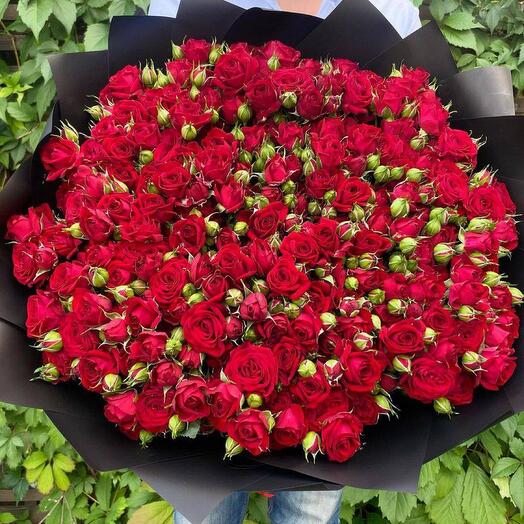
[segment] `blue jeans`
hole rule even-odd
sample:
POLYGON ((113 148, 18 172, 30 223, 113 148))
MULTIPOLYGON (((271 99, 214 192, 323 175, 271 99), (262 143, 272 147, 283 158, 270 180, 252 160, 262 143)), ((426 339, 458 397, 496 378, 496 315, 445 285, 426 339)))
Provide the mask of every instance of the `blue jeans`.
MULTIPOLYGON (((272 524, 339 524, 339 514, 342 491, 299 491, 279 492, 269 499, 269 514, 272 524)), ((249 496, 249 492, 235 492, 220 503, 206 518, 202 524, 242 524, 245 517, 249 496)), ((190 522, 181 514, 175 511, 175 524, 190 524, 190 522)))

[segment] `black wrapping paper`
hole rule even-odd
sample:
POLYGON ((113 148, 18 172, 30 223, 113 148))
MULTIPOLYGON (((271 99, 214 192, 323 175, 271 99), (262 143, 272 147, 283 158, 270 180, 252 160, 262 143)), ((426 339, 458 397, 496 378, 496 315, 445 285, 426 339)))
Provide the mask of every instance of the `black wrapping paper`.
MULTIPOLYGON (((524 367, 521 337, 518 344, 520 364, 514 377, 500 393, 480 393, 474 403, 451 420, 435 415, 430 408, 401 397, 394 400, 402 409, 400 417, 367 429, 362 450, 347 464, 333 464, 320 457, 315 465, 306 463, 301 452, 292 450, 254 458, 247 457, 228 462, 222 460, 223 442, 218 438, 156 442, 145 450, 127 439, 103 418, 101 399, 72 384, 53 385, 29 380, 41 359, 25 336, 25 307, 28 291, 13 280, 8 246, 2 245, 0 249, 0 351, 0 399, 22 405, 44 408, 59 429, 92 467, 101 470, 130 467, 191 520, 198 522, 225 496, 236 490, 336 489, 342 485, 409 491, 415 491, 421 464, 524 407, 524 367)), ((86 132, 88 121, 81 109, 91 103, 90 95, 97 93, 110 75, 123 66, 153 60, 159 65, 170 58, 169 39, 180 43, 185 36, 238 40, 245 38, 256 44, 272 38, 284 38, 292 45, 297 42, 305 57, 348 57, 382 74, 389 74, 393 63, 425 67, 442 82, 441 93, 452 96, 457 110, 455 126, 472 131, 474 136, 488 138, 479 155, 479 166, 492 165, 498 168, 498 176, 507 184, 520 212, 524 211, 524 163, 521 144, 524 133, 524 118, 508 116, 507 75, 504 71, 458 74, 447 45, 435 23, 427 25, 403 41, 382 15, 367 0, 346 0, 325 20, 286 13, 269 13, 254 9, 245 11, 228 3, 210 0, 183 0, 177 19, 154 17, 115 17, 111 26, 108 52, 70 55, 53 58, 53 71, 57 80, 58 102, 43 140, 64 119, 86 132), (486 104, 483 91, 491 101, 486 104)), ((53 200, 54 186, 42 183, 45 175, 36 155, 17 171, 0 194, 0 230, 12 213, 25 211, 29 205, 53 200)), ((514 254, 506 269, 512 281, 524 288, 524 246, 514 254)))

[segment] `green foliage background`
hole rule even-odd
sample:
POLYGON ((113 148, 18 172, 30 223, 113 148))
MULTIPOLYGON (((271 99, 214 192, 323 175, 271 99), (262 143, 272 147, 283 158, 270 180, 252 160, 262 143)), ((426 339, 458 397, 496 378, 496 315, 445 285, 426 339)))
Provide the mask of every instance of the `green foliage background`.
MULTIPOLYGON (((424 466, 416 495, 345 488, 341 519, 346 524, 424 524, 432 522, 436 524, 524 524, 524 413, 507 420, 424 466)), ((23 501, 30 487, 34 487, 43 495, 39 507, 47 524, 83 522, 87 524, 167 524, 172 522, 172 508, 130 471, 119 471, 109 474, 101 474, 89 469, 41 411, 0 404, 0 490, 10 490, 16 500, 23 501)), ((16 3, 18 15, 14 21, 0 23, 0 32, 12 45, 12 52, 0 54, 0 185, 38 143, 55 91, 47 56, 53 53, 103 49, 107 45, 108 23, 112 16, 134 13, 137 8, 147 9, 148 0, 20 0, 16 3)), ((524 0, 432 0, 424 2, 447 38, 460 68, 465 69, 493 64, 504 65, 511 69, 517 96, 524 94, 524 0)), ((252 494, 246 523, 267 523, 267 498, 252 494)), ((0 524, 15 522, 30 522, 28 511, 0 512, 0 524)), ((0 0, 0 20, 4 16, 10 0, 0 0)), ((412 0, 419 7, 423 0, 412 0)), ((391 450, 403 454, 402 448, 391 450)))

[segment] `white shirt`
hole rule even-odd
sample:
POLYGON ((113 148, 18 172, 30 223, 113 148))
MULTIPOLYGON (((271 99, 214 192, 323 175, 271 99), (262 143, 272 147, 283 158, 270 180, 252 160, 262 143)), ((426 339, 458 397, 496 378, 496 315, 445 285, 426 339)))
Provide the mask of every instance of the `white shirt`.
MULTIPOLYGON (((412 4, 411 0, 369 0, 388 20, 402 38, 404 38, 421 27, 418 11, 416 7, 412 4)), ((149 14, 159 16, 176 17, 179 8, 180 0, 151 0, 149 14)), ((231 3, 246 9, 257 7, 270 10, 281 10, 277 0, 225 0, 231 3)), ((335 9, 342 0, 324 0, 317 14, 318 17, 325 18, 335 9)))

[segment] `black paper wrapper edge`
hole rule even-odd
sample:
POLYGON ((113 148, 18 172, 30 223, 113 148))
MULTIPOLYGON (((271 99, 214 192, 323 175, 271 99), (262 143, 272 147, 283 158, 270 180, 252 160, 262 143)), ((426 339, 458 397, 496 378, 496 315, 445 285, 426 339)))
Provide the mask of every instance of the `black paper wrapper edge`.
MULTIPOLYGON (((481 135, 489 137, 488 148, 485 153, 481 155, 486 162, 497 166, 500 170, 500 176, 505 178, 510 177, 516 182, 524 179, 522 176, 522 169, 523 163, 521 157, 517 155, 519 143, 517 137, 522 137, 522 120, 518 118, 503 117, 495 121, 488 119, 478 119, 474 124, 463 121, 457 124, 467 129, 472 129, 474 135, 478 136, 481 135), (494 137, 499 145, 498 147, 495 143, 490 144, 494 137), (512 164, 512 169, 508 169, 508 163, 512 164), (508 147, 512 153, 508 156, 508 147), (504 163, 504 155, 508 162, 504 163), (500 133, 502 128, 505 133, 500 133), (520 162, 515 165, 515 161, 520 162), (504 149, 501 149, 503 143, 504 149)), ((167 465, 174 461, 183 460, 179 457, 174 459, 169 456, 169 450, 157 450, 156 447, 151 447, 147 453, 152 453, 147 458, 139 455, 138 451, 135 443, 130 442, 125 439, 133 448, 131 460, 123 460, 122 456, 118 456, 122 441, 118 440, 119 444, 110 445, 111 451, 99 456, 91 457, 87 462, 92 463, 96 458, 100 459, 100 469, 110 469, 130 465, 145 476, 151 475, 151 482, 156 488, 155 473, 156 468, 159 471, 158 478, 165 476, 167 486, 170 481, 169 473, 173 468, 167 465), (164 470, 161 474, 160 464, 164 464, 164 470), (151 457, 156 453, 155 457, 151 457)), ((520 380, 520 384, 513 379, 504 390, 503 395, 506 395, 507 402, 498 399, 498 396, 491 401, 494 405, 493 410, 498 412, 493 412, 490 416, 488 420, 477 421, 471 425, 465 435, 463 430, 459 435, 453 435, 454 438, 444 445, 444 450, 457 444, 470 436, 471 431, 477 432, 515 411, 522 409, 522 380, 520 380), (502 412, 498 411, 499 402, 503 407, 502 412), (509 410, 505 409, 510 404, 509 410)), ((68 426, 72 424, 77 425, 85 424, 86 431, 82 432, 76 440, 74 436, 70 437, 75 446, 82 447, 82 443, 86 440, 85 435, 89 433, 98 434, 93 429, 94 420, 101 417, 101 412, 96 416, 94 412, 92 418, 82 409, 83 417, 74 418, 74 413, 69 412, 69 408, 65 408, 65 400, 60 401, 55 399, 49 401, 53 404, 49 409, 50 415, 61 430, 72 435, 72 430, 68 426), (63 406, 59 402, 64 402, 63 406), (80 424, 80 420, 85 421, 80 424), (71 421, 69 424, 67 420, 71 421)), ((291 489, 291 484, 297 485, 297 482, 310 482, 301 487, 311 489, 315 486, 319 486, 318 482, 325 477, 330 477, 334 482, 339 482, 338 478, 344 474, 332 474, 329 470, 332 466, 337 467, 339 466, 323 462, 318 464, 312 468, 319 480, 305 479, 302 477, 298 478, 299 474, 308 468, 304 465, 302 456, 300 459, 301 463, 293 467, 293 463, 297 461, 298 454, 291 453, 289 457, 282 456, 279 460, 279 468, 287 468, 282 461, 287 461, 290 465, 290 470, 287 474, 296 479, 294 482, 289 482, 281 489, 291 489), (326 468, 321 470, 317 467, 326 465, 326 468), (298 472, 294 474, 291 470, 298 472)), ((404 471, 404 464, 398 464, 398 472, 390 485, 390 480, 386 480, 375 486, 366 483, 360 475, 354 482, 345 477, 341 483, 342 485, 347 483, 364 487, 381 487, 385 489, 406 490, 414 490, 413 480, 408 481, 407 477, 400 479, 400 471, 404 471)), ((417 426, 423 425, 426 429, 426 435, 419 439, 423 442, 427 440, 427 450, 423 456, 419 456, 414 462, 422 463, 422 461, 429 458, 443 446, 442 442, 435 434, 436 429, 443 419, 439 417, 431 425, 431 435, 427 435, 427 429, 431 424, 414 424, 417 426), (436 440, 440 441, 437 446, 431 444, 436 440)), ((53 389, 59 391, 63 386, 55 387, 42 383, 37 387, 42 389, 37 393, 35 389, 30 395, 32 399, 28 399, 19 401, 11 397, 17 395, 16 391, 21 389, 18 382, 18 386, 13 393, 13 388, 10 388, 10 401, 27 405, 37 405, 42 407, 42 400, 45 395, 41 393, 44 389, 49 390, 53 389)), ((21 351, 25 350, 34 356, 39 357, 37 353, 27 347, 27 341, 21 332, 19 334, 23 340, 13 345, 9 344, 4 344, 5 336, 2 334, 0 338, 2 349, 13 351, 13 353, 3 353, 2 362, 10 362, 14 353, 14 348, 18 345, 21 351)), ((379 457, 378 453, 373 451, 374 442, 373 429, 379 431, 378 428, 370 428, 369 435, 366 436, 366 446, 359 454, 364 458, 358 459, 359 455, 356 455, 352 462, 358 470, 358 460, 364 461, 366 455, 366 451, 371 458, 374 456, 379 457)), ((21 168, 20 173, 15 174, 12 180, 19 180, 10 190, 14 196, 15 192, 14 187, 27 188, 27 173, 36 168, 26 165, 21 168)), ((476 419, 475 413, 462 413, 451 423, 449 428, 445 430, 449 435, 450 429, 459 426, 460 422, 460 417, 468 416, 472 419, 476 419)), ((215 480, 218 484, 223 481, 224 473, 224 469, 220 456, 217 465, 217 475, 215 480)), ((70 407, 74 407, 77 412, 80 405, 84 406, 91 405, 97 407, 90 397, 89 401, 84 401, 80 400, 71 402, 70 407)), ((104 420, 104 427, 115 435, 118 435, 117 439, 124 438, 104 420)), ((13 309, 12 297, 0 298, 0 303, 6 303, 7 307, 13 309)), ((62 396, 71 398, 72 390, 74 389, 80 392, 79 388, 64 386, 64 391, 68 391, 62 396)), ((428 421, 427 417, 430 412, 426 409, 422 407, 422 413, 420 421, 428 421)), ((276 476, 275 470, 270 468, 266 481, 269 482, 276 476)), ((29 361, 25 364, 26 368, 31 374, 34 369, 34 362, 29 361)), ((6 322, 5 326, 1 325, 2 333, 7 329, 16 330, 16 328, 6 322)), ((376 463, 370 462, 364 466, 365 471, 377 467, 376 463)), ((0 212, 3 216, 7 216, 3 202, 0 197, 0 212)), ((408 421, 401 415, 399 427, 408 426, 408 421)), ((390 52, 390 56, 395 56, 401 47, 402 43, 397 45, 395 49, 390 52)), ((415 62, 416 56, 405 61, 410 65, 422 65, 415 62)), ((253 483, 249 483, 240 489, 255 489, 253 483)), ((0 386, 0 396, 4 399, 8 399, 4 394, 4 389, 0 386)), ((262 457, 260 460, 268 463, 274 459, 262 457)), ((192 457, 200 456, 204 456, 198 449, 192 457)), ((71 116, 65 115, 62 118, 71 120, 71 116)), ((183 509, 180 499, 178 502, 179 509, 183 509)), ((401 433, 399 439, 407 442, 401 433)), ((479 403, 485 402, 484 397, 479 399, 479 403)), ((198 477, 195 477, 195 485, 198 486, 198 477)), ((410 44, 406 49, 412 49, 414 44, 410 44)), ((103 55, 99 55, 97 60, 104 59, 103 55)), ((191 513, 188 508, 187 514, 195 518, 191 513)), ((37 177, 42 178, 42 173, 37 173, 37 177)), ((89 451, 84 449, 83 453, 88 455, 89 451)), ((185 452, 187 458, 187 454, 193 452, 189 450, 185 452)), ((218 457, 213 455, 213 459, 208 460, 216 460, 218 457)), ((418 468, 413 479, 418 475, 418 468)), ((207 471, 207 466, 204 466, 204 471, 207 471)), ((190 484, 187 484, 189 490, 191 490, 190 484)), ((141 18, 142 23, 147 19, 141 18)), ((31 382, 32 386, 38 382, 31 382)), ((349 477, 355 473, 348 473, 349 477)), ((232 488, 228 488, 227 492, 230 492, 232 488)), ((111 440, 107 437, 102 440, 111 440)), ((378 68, 380 64, 373 66, 378 68)), ((453 72, 447 76, 453 76, 453 72)), ((417 448, 417 456, 420 453, 417 448)), ((11 180, 7 187, 13 182, 11 180)), ((194 442, 187 445, 192 446, 194 442)), ((9 200, 4 197, 4 201, 9 200)), ((377 465, 381 468, 382 464, 377 465)), ((175 502, 174 497, 171 501, 175 502)), ((486 398, 492 398, 487 395, 486 398)), ((420 38, 419 34, 416 38, 420 38)), ((93 55, 92 59, 96 59, 93 55)), ((38 165, 36 169, 38 172, 38 165)), ((96 444, 96 437, 94 441, 96 444)))

